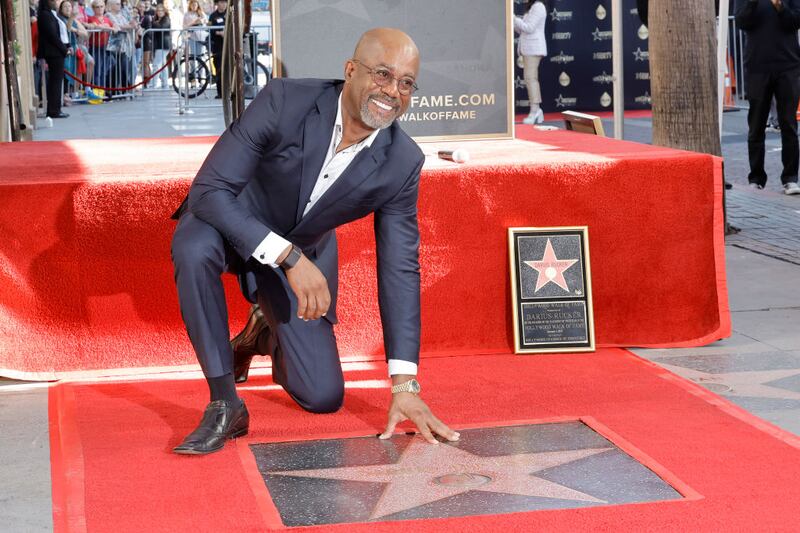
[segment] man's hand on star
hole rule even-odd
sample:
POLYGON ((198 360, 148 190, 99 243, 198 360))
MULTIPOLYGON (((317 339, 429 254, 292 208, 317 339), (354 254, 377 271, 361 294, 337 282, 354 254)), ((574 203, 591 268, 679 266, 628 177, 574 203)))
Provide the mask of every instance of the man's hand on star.
POLYGON ((378 438, 383 439, 391 438, 397 424, 410 419, 415 425, 425 440, 432 444, 439 444, 434 435, 438 435, 450 441, 457 441, 461 435, 451 429, 435 416, 419 396, 410 392, 400 392, 393 395, 388 415, 388 423, 385 430, 378 438))

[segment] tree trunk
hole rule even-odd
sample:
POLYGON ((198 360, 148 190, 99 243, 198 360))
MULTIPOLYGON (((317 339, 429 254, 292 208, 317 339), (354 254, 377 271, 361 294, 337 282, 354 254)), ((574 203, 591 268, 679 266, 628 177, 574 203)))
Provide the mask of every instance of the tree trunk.
POLYGON ((714 10, 714 2, 693 0, 660 0, 649 2, 649 47, 653 120, 653 144, 721 156, 717 102, 716 33, 716 14, 714 10))

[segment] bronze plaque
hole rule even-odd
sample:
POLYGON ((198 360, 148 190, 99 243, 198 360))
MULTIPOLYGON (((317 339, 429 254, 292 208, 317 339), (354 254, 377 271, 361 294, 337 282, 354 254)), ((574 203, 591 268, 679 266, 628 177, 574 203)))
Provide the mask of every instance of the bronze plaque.
POLYGON ((591 279, 587 227, 572 227, 538 228, 509 228, 509 239, 515 347, 515 353, 595 351, 591 293, 591 279))

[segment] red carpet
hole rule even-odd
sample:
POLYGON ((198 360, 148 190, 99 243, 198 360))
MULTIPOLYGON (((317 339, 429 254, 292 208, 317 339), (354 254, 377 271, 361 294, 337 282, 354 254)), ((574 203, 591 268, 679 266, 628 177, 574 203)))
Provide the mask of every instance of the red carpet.
MULTIPOLYGON (((758 420, 742 410, 619 348, 585 355, 521 356, 506 355, 432 358, 422 368, 426 399, 436 414, 456 428, 499 425, 525 420, 575 419, 589 416, 607 429, 609 437, 689 497, 674 501, 413 522, 413 531, 499 531, 511 528, 522 531, 788 531, 796 524, 800 498, 800 439, 758 420)), ((144 381, 89 384, 63 383, 50 390, 55 531, 264 531, 270 514, 264 491, 249 462, 240 460, 239 450, 245 442, 229 443, 222 452, 202 458, 172 455, 169 451, 194 425, 206 400, 205 385, 199 381, 144 381)), ((252 414, 250 441, 261 442, 376 434, 383 428, 389 391, 371 388, 386 375, 380 365, 375 370, 346 368, 348 388, 343 409, 334 415, 312 415, 299 410, 282 390, 275 390, 269 377, 257 377, 241 390, 252 414)), ((348 531, 397 530, 410 524, 336 525, 329 530, 348 531)))
MULTIPOLYGON (((504 353, 513 345, 510 314, 506 227, 513 226, 589 225, 597 345, 605 346, 684 346, 705 344, 730 335, 723 256, 720 161, 708 156, 565 132, 540 132, 521 126, 518 133, 531 141, 466 142, 473 160, 465 166, 430 159, 424 170, 420 194, 421 256, 423 292, 423 355, 504 353)), ((169 243, 174 224, 169 218, 214 139, 183 138, 150 140, 106 140, 4 144, 0 150, 0 375, 34 379, 62 377, 73 371, 195 364, 180 320, 169 259, 169 243)), ((371 221, 366 219, 339 230, 341 271, 338 338, 342 352, 354 359, 383 359, 375 290, 374 249, 371 221)), ((247 307, 229 279, 234 329, 240 325, 247 307)), ((434 154, 436 146, 423 145, 425 152, 434 154)))

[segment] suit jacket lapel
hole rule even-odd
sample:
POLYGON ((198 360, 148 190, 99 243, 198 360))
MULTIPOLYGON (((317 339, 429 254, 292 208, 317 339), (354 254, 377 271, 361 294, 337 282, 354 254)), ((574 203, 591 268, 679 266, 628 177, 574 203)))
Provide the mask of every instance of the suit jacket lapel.
POLYGON ((326 191, 303 219, 302 224, 313 218, 357 187, 375 171, 386 160, 386 150, 391 142, 391 131, 387 128, 378 134, 371 147, 363 149, 356 157, 330 188, 326 191))
POLYGON ((336 88, 332 88, 321 95, 316 103, 316 111, 309 114, 304 123, 303 138, 303 154, 301 178, 295 224, 299 223, 314 187, 331 141, 336 116, 339 90, 336 88))

